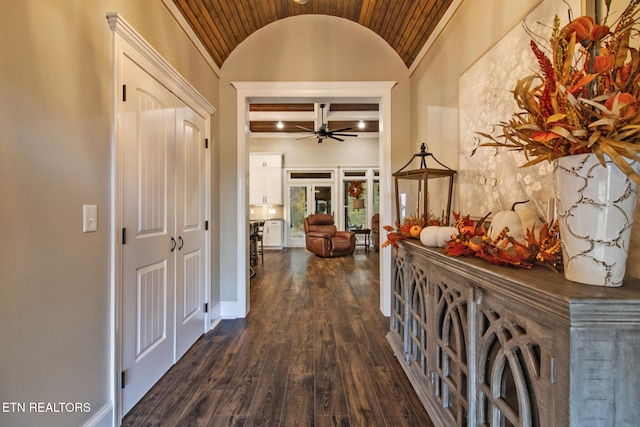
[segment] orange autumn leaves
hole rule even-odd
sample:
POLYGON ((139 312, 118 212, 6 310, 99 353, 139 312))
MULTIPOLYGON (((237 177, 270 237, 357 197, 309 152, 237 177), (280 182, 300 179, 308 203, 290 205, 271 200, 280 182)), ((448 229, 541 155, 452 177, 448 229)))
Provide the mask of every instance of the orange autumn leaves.
POLYGON ((530 45, 540 68, 539 72, 519 80, 513 90, 514 98, 521 111, 514 114, 511 119, 497 124, 503 133, 496 135, 477 132, 491 141, 480 146, 504 147, 523 152, 526 158, 525 167, 571 154, 595 153, 603 163, 605 155, 609 156, 616 165, 633 180, 640 184, 640 177, 628 164, 628 160, 640 160, 640 65, 639 40, 640 0, 632 0, 612 27, 597 23, 589 16, 580 16, 563 27, 556 16, 548 47, 531 40, 530 45))
POLYGON ((552 227, 545 223, 537 234, 535 229, 526 231, 526 241, 522 244, 509 235, 509 230, 506 226, 495 239, 486 234, 482 225, 487 216, 476 223, 469 216, 463 217, 458 214, 454 213, 458 235, 453 237, 447 244, 444 251, 450 256, 478 257, 496 265, 507 265, 525 268, 530 268, 537 263, 545 265, 555 271, 555 266, 561 262, 561 246, 557 221, 552 227))

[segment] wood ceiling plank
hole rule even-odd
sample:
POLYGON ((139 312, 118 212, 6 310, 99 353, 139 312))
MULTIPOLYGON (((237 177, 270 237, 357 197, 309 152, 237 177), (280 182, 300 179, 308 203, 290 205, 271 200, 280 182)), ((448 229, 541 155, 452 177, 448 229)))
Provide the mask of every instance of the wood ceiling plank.
POLYGON ((416 1, 408 0, 404 0, 401 2, 397 2, 397 7, 389 12, 388 24, 380 29, 380 33, 383 38, 389 42, 391 46, 395 48, 399 43, 399 41, 406 37, 405 31, 407 22, 414 13, 416 1))
POLYGON ((179 9, 185 18, 190 24, 191 27, 212 56, 217 65, 221 65, 224 61, 223 53, 228 49, 225 44, 225 38, 221 36, 215 36, 213 24, 208 17, 203 15, 199 10, 199 8, 195 1, 191 0, 175 0, 174 3, 179 9))
POLYGON ((243 30, 245 34, 245 39, 254 32, 256 28, 259 28, 257 23, 255 21, 252 14, 247 10, 249 6, 244 4, 243 2, 235 2, 234 4, 237 9, 238 13, 236 20, 238 20, 242 26, 243 30))
POLYGON ((358 127, 359 121, 337 120, 335 121, 331 120, 327 122, 329 130, 333 130, 347 128, 351 129, 343 131, 346 133, 379 132, 379 121, 375 120, 362 120, 365 126, 362 130, 358 127))
POLYGON ((437 24, 442 18, 451 0, 438 1, 436 0, 424 0, 424 11, 426 18, 421 20, 416 20, 411 28, 411 33, 404 44, 398 47, 406 64, 411 64, 416 57, 422 47, 437 24))
POLYGON ((287 2, 287 0, 274 0, 274 4, 275 14, 277 20, 285 18, 287 16, 286 14, 288 10, 288 5, 293 2, 287 2))
POLYGON ((368 28, 372 28, 371 24, 373 15, 375 8, 376 0, 364 0, 360 11, 360 15, 357 22, 362 25, 368 28))
POLYGON ((223 22, 225 18, 220 16, 220 15, 215 9, 210 0, 188 0, 195 5, 194 13, 197 10, 200 15, 204 17, 207 23, 207 27, 212 29, 211 37, 220 41, 221 47, 220 55, 224 61, 239 42, 233 37, 230 30, 226 28, 223 22))
POLYGON ((362 0, 352 0, 347 2, 345 10, 346 16, 348 19, 352 21, 357 23, 358 22, 359 12, 362 6, 362 0))
POLYGON ((314 104, 310 103, 263 103, 261 104, 250 104, 250 111, 255 112, 314 112, 314 104))
POLYGON ((240 43, 245 40, 247 36, 253 32, 253 31, 246 34, 241 30, 243 27, 243 20, 248 23, 248 20, 246 16, 240 16, 240 13, 235 3, 225 0, 220 0, 218 3, 220 6, 219 14, 227 32, 228 30, 235 40, 234 48, 240 43))
POLYGON ((278 130, 277 125, 278 122, 274 121, 250 121, 250 132, 271 133, 275 132, 280 133, 305 133, 305 130, 298 127, 299 126, 309 129, 314 129, 314 121, 289 121, 283 122, 283 128, 278 130))
POLYGON ((329 110, 333 112, 340 111, 379 111, 379 104, 369 103, 370 104, 354 103, 331 103, 329 110))

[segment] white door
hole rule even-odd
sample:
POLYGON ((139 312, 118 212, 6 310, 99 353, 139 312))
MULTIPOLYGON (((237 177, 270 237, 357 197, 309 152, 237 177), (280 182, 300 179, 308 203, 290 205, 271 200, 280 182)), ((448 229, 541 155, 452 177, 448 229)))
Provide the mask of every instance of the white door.
POLYGON ((203 333, 205 326, 205 309, 204 311, 206 261, 205 257, 206 243, 205 214, 206 210, 205 153, 205 119, 178 99, 176 113, 176 213, 177 217, 176 278, 176 360, 180 358, 203 333))
POLYGON ((287 246, 294 247, 298 246, 305 247, 304 218, 310 214, 319 213, 324 213, 334 215, 333 205, 332 200, 335 200, 334 191, 334 186, 330 183, 315 184, 313 183, 289 183, 287 193, 288 201, 288 221, 289 225, 286 230, 286 238, 287 246))
POLYGON ((124 59, 124 74, 127 95, 122 107, 121 121, 123 178, 123 224, 122 267, 122 367, 125 378, 123 392, 123 414, 127 412, 172 365, 174 360, 175 314, 175 258, 173 253, 175 230, 175 96, 129 59, 124 59))

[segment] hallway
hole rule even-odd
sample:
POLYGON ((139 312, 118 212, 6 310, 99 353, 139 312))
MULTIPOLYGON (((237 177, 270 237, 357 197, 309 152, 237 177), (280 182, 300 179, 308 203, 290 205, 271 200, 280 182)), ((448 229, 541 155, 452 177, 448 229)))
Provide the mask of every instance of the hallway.
POLYGON ((295 426, 421 426, 432 426, 427 414, 396 360, 385 337, 390 322, 379 311, 378 253, 357 248, 353 256, 330 259, 319 258, 303 249, 287 249, 280 251, 265 251, 263 264, 259 262, 251 286, 251 310, 246 319, 223 320, 217 328, 201 337, 187 353, 124 418, 124 426, 295 426))

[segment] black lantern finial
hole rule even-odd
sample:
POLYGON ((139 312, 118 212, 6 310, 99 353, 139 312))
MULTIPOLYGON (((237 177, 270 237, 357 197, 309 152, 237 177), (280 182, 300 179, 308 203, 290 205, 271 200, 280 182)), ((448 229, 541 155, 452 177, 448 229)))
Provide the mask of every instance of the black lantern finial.
POLYGON ((414 154, 407 164, 406 164, 395 173, 400 172, 406 168, 416 158, 420 157, 420 169, 427 169, 426 161, 426 157, 431 157, 434 161, 447 170, 451 170, 451 169, 436 159, 434 155, 427 151, 428 147, 424 141, 421 145, 419 153, 414 154))

